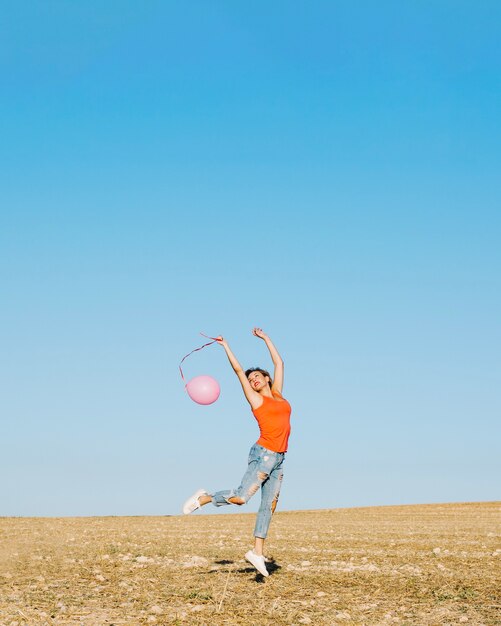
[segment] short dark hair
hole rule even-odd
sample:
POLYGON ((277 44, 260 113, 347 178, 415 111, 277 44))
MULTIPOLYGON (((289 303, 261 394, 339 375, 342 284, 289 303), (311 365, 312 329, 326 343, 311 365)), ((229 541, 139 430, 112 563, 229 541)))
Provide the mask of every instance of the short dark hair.
POLYGON ((250 368, 245 371, 245 375, 248 379, 248 377, 251 373, 256 371, 262 373, 266 378, 266 375, 269 379, 268 383, 271 389, 272 385, 272 378, 269 372, 259 367, 253 367, 255 368, 250 368))

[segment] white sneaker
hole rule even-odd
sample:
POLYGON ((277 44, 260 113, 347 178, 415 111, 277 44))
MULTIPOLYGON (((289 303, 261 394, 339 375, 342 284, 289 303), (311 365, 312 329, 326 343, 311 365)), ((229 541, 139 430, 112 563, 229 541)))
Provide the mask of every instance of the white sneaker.
POLYGON ((255 554, 253 550, 249 550, 245 555, 245 558, 257 569, 259 573, 266 577, 270 575, 268 572, 265 565, 265 560, 264 556, 255 554))
POLYGON ((199 489, 191 496, 186 501, 183 506, 182 511, 184 515, 190 514, 201 506, 199 501, 199 497, 203 495, 209 495, 205 489, 199 489))

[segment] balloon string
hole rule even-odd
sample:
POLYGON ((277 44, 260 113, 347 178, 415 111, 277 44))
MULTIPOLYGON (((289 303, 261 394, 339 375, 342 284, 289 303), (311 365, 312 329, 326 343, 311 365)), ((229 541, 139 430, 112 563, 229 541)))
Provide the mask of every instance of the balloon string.
POLYGON ((201 332, 199 334, 212 340, 211 342, 206 343, 203 345, 191 351, 191 352, 184 356, 179 365, 179 368, 183 382, 184 382, 186 386, 186 383, 185 379, 181 366, 185 359, 195 352, 203 349, 204 348, 217 342, 217 339, 213 337, 208 336, 201 332))

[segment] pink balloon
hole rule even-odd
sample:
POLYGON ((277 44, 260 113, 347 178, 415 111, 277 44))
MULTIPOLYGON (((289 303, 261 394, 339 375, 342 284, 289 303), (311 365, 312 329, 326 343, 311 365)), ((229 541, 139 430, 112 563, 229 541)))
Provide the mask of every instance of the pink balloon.
POLYGON ((192 379, 187 383, 186 388, 188 394, 192 400, 201 405, 208 405, 214 403, 218 398, 220 394, 220 388, 218 382, 212 377, 205 375, 201 375, 192 379))

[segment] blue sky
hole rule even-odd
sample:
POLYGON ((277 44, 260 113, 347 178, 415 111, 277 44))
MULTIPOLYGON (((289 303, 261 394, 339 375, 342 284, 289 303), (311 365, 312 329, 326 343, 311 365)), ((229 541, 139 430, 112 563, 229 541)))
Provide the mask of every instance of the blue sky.
POLYGON ((280 507, 292 509, 499 499, 501 236, 499 4, 494 2, 284 2, 262 2, 121 2, 24 2, 4 5, 0 36, 0 170, 0 350, 1 476, 0 515, 177 514, 184 498, 199 486, 212 490, 237 486, 258 429, 220 346, 212 346, 185 361, 186 377, 209 373, 221 382, 221 398, 208 408, 187 399, 177 367, 184 354, 205 341, 197 333, 224 334, 243 365, 271 366, 264 344, 251 335, 252 326, 262 326, 275 341, 287 364, 284 394, 293 405, 293 428, 280 507))

